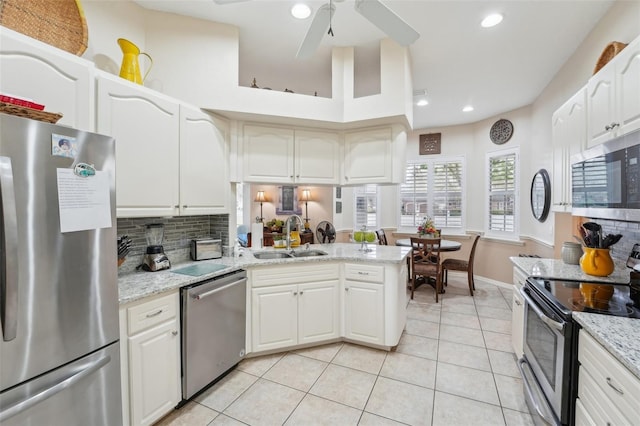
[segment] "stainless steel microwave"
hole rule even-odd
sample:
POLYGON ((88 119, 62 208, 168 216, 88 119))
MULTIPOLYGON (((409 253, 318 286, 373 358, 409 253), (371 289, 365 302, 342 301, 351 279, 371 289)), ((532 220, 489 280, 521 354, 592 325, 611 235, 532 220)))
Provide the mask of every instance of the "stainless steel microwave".
POLYGON ((578 216, 612 219, 626 221, 640 221, 640 129, 602 144, 576 155, 571 158, 572 176, 572 214, 578 216))

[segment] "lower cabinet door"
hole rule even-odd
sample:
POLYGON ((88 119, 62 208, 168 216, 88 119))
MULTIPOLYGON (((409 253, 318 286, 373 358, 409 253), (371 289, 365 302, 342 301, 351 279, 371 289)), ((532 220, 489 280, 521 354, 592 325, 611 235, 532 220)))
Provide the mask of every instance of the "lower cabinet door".
POLYGON ((349 339, 378 344, 384 344, 384 290, 383 285, 364 282, 349 281, 345 281, 345 336, 349 339))
POLYGON ((290 346, 297 344, 297 299, 298 285, 281 285, 277 286, 253 288, 252 293, 252 350, 256 352, 290 346))
POLYGON ((522 358, 523 354, 524 314, 524 300, 516 288, 513 292, 512 317, 512 345, 515 353, 518 359, 522 358))
POLYGON ((180 384, 180 341, 178 326, 175 319, 165 323, 129 338, 130 392, 132 425, 150 425, 163 416, 179 403, 181 397, 180 384))
POLYGON ((302 284, 298 286, 299 291, 298 300, 298 327, 299 344, 308 343, 336 338, 340 336, 339 293, 339 280, 324 281, 326 282, 302 284))

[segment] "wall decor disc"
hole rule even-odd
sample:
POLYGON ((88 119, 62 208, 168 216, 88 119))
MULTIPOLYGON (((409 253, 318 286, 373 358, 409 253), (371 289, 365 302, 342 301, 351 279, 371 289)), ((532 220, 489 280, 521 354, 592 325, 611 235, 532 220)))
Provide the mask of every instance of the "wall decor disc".
POLYGON ((509 120, 505 119, 500 119, 493 124, 490 130, 490 138, 493 143, 500 145, 505 143, 512 137, 513 131, 513 124, 509 120))

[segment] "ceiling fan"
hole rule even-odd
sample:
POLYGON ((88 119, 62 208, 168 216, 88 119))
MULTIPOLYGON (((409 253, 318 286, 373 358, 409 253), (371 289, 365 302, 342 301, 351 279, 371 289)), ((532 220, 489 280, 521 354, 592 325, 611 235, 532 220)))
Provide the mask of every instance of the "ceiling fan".
MULTIPOLYGON (((407 46, 416 41, 420 37, 419 33, 379 0, 355 0, 355 10, 395 41, 402 46, 407 46)), ((302 59, 311 57, 317 49, 325 33, 333 34, 330 28, 330 22, 336 8, 332 0, 329 3, 325 4, 318 9, 304 38, 298 49, 297 58, 302 59)), ((215 3, 220 5, 240 2, 249 0, 214 0, 215 3)))

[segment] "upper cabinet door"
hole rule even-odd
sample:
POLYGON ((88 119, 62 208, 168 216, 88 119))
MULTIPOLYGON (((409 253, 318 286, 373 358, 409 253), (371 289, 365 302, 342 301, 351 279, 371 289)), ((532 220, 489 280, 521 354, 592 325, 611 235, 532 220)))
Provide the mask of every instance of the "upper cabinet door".
POLYGON ((117 217, 172 216, 178 214, 179 192, 179 104, 161 95, 156 95, 150 90, 125 81, 121 82, 110 76, 98 76, 98 103, 97 124, 98 132, 112 136, 116 139, 116 175, 117 217))
POLYGON ((94 81, 93 64, 76 56, 3 28, 0 32, 0 92, 18 97, 31 99, 37 103, 45 105, 45 111, 64 115, 57 123, 86 131, 94 131, 94 112, 93 93, 94 81))
POLYGON ((294 133, 293 129, 251 125, 245 125, 243 133, 244 147, 243 157, 244 163, 243 172, 245 182, 279 183, 294 183, 294 133))
POLYGON ((619 124, 619 135, 625 134, 640 128, 640 37, 627 46, 615 57, 616 65, 616 89, 618 118, 619 124))
POLYGON ((228 161, 228 124, 222 120, 214 117, 193 106, 180 105, 180 215, 199 215, 228 213, 229 196, 228 161))
POLYGON ((612 63, 609 63, 589 80, 587 87, 587 98, 589 115, 588 128, 588 137, 587 144, 589 148, 604 142, 612 138, 612 127, 615 122, 615 90, 614 86, 615 78, 615 71, 612 63))
POLYGON ((373 183, 392 183, 392 139, 391 128, 380 128, 370 130, 351 132, 345 134, 345 146, 344 183, 348 185, 353 185, 373 183))
POLYGON ((340 169, 340 139, 337 133, 295 130, 295 180, 297 183, 320 184, 340 184, 340 179, 339 173, 340 169))

